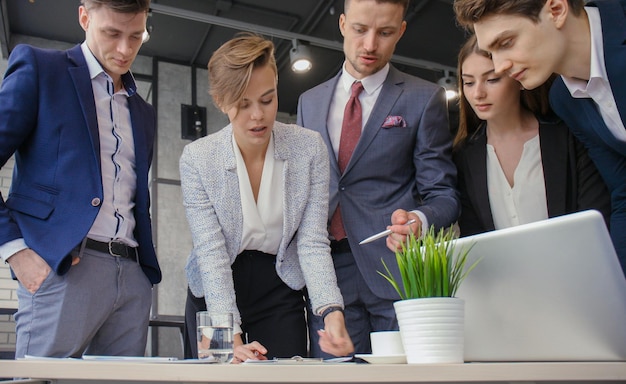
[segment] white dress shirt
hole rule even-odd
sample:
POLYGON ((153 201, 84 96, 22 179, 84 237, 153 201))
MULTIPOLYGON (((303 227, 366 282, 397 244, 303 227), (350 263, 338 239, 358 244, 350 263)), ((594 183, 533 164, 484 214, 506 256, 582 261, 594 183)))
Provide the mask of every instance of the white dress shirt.
POLYGON ((619 141, 626 142, 626 129, 618 111, 606 70, 604 56, 600 13, 596 7, 585 7, 588 17, 590 25, 591 41, 591 50, 590 77, 588 82, 583 80, 570 78, 562 76, 564 82, 573 98, 591 98, 595 103, 599 111, 609 130, 619 141))
POLYGON ((238 146, 233 135, 232 141, 237 167, 237 174, 239 182, 239 191, 241 198, 243 221, 242 239, 239 253, 245 250, 256 250, 270 254, 276 255, 282 238, 283 227, 284 161, 274 158, 274 137, 272 133, 265 157, 257 201, 255 201, 247 169, 238 146))
POLYGON ((547 201, 540 146, 539 135, 537 135, 525 143, 522 155, 514 174, 514 182, 512 188, 505 175, 493 146, 487 143, 487 175, 488 193, 495 229, 501 229, 537 221, 548 218, 547 201))
POLYGON ((100 142, 101 171, 103 188, 103 197, 102 204, 95 221, 87 237, 100 241, 119 240, 135 248, 138 244, 133 235, 135 220, 133 212, 136 187, 135 158, 134 142, 128 102, 129 92, 125 89, 114 92, 112 79, 104 70, 89 49, 86 43, 82 43, 81 47, 87 63, 92 81, 92 85, 96 107, 100 142))

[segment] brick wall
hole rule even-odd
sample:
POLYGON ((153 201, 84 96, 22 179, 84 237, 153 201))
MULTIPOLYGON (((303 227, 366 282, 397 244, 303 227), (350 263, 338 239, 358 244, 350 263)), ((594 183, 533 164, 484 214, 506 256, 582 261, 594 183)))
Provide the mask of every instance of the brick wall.
MULTIPOLYGON (((11 277, 8 265, 0 260, 0 308, 17 308, 17 299, 16 294, 17 282, 11 279, 11 277)), ((9 350, 10 351, 14 350, 15 346, 15 324, 13 320, 13 316, 0 314, 0 352, 9 350)), ((11 180, 11 176, 14 162, 11 158, 6 165, 0 168, 0 192, 5 199, 7 197, 11 180)), ((8 64, 7 60, 0 57, 0 84, 8 64)))
MULTIPOLYGON (((0 308, 17 308, 17 298, 16 294, 17 282, 11 279, 11 277, 8 265, 0 261, 0 308)), ((4 315, 0 314, 0 351, 14 350, 15 346, 15 324, 11 315, 4 315)), ((6 199, 11 181, 11 174, 13 167, 13 159, 11 158, 5 166, 0 169, 0 192, 6 199)))

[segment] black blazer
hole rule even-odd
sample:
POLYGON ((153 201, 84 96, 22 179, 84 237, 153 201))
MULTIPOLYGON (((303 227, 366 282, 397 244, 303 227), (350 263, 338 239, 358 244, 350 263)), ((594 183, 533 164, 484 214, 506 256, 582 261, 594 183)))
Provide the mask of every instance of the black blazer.
MULTIPOLYGON (((609 192, 582 144, 574 138, 565 124, 560 121, 540 121, 539 133, 542 162, 546 187, 548 215, 552 217, 588 209, 596 209, 602 213, 608 226, 611 209, 609 192)), ((461 236, 464 236, 495 230, 488 194, 486 166, 487 156, 486 146, 487 142, 486 127, 484 123, 477 131, 466 139, 454 152, 454 161, 458 170, 458 186, 461 196, 462 210, 459 222, 461 236)))

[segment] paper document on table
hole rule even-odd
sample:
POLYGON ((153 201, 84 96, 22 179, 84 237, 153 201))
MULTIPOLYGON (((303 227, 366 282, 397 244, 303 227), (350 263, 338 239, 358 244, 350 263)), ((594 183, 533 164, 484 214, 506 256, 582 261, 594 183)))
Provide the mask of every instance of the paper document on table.
POLYGON ((30 355, 25 355, 24 358, 18 358, 18 360, 24 359, 29 360, 39 360, 56 361, 65 360, 82 361, 80 360, 89 361, 98 361, 119 362, 152 363, 189 364, 208 364, 218 362, 214 359, 179 359, 176 357, 161 357, 139 356, 115 356, 93 355, 85 355, 81 358, 74 358, 70 357, 66 358, 48 357, 42 357, 30 355))
POLYGON ((69 357, 65 358, 49 357, 44 357, 29 355, 24 355, 24 357, 22 358, 17 358, 17 360, 80 360, 79 358, 75 358, 69 357))
POLYGON ((253 360, 249 359, 243 362, 243 364, 277 364, 282 365, 286 364, 291 365, 296 364, 323 364, 323 358, 303 358, 298 356, 298 358, 277 358, 265 360, 253 360))
POLYGON ((344 363, 353 359, 350 357, 344 357, 327 359, 325 360, 321 358, 303 358, 299 356, 295 356, 291 358, 277 358, 265 360, 254 360, 248 359, 241 364, 262 364, 285 365, 298 365, 325 364, 329 364, 344 363))
POLYGON ((165 362, 171 362, 178 361, 178 357, 160 357, 138 356, 115 356, 93 355, 83 355, 83 360, 102 361, 114 361, 137 362, 156 362, 160 363, 165 362))

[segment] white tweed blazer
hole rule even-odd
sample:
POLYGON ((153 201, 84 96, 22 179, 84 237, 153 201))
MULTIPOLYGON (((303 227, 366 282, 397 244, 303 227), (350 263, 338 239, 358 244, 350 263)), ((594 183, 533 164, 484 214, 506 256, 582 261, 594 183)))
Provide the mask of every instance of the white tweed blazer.
MULTIPOLYGON (((180 161, 180 171, 183 201, 193 240, 193 248, 187 262, 186 271, 190 291, 197 297, 204 297, 209 311, 227 311, 235 314, 235 332, 240 332, 241 318, 237 309, 231 266, 235 261, 242 239, 243 220, 235 156, 232 146, 232 126, 228 125, 217 133, 199 139, 185 146, 180 161)), ((292 289, 299 290, 306 285, 315 312, 330 304, 343 306, 343 300, 337 283, 330 251, 327 229, 328 210, 329 162, 326 146, 318 133, 298 126, 275 122, 273 129, 276 159, 284 160, 284 213, 283 234, 276 258, 276 270, 280 278, 292 289)))

